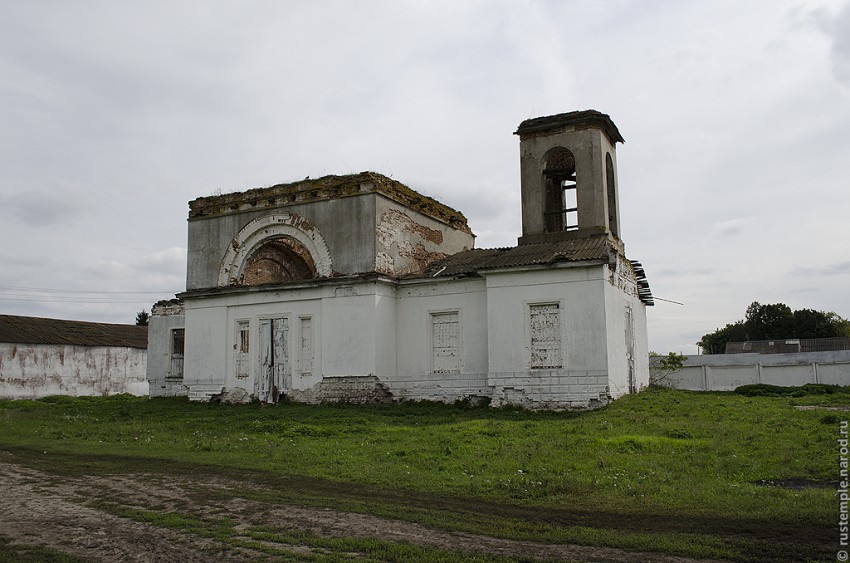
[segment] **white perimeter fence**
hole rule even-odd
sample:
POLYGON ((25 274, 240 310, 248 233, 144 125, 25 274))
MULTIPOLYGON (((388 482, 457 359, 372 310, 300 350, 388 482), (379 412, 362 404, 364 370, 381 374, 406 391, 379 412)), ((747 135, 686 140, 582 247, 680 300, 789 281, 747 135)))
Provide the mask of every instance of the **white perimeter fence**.
MULTIPOLYGON (((666 377, 665 383, 676 388, 689 390, 730 391, 739 386, 758 383, 782 386, 799 386, 809 383, 818 383, 845 386, 850 385, 850 350, 837 351, 779 354, 758 354, 754 353, 703 355, 687 356, 682 369, 666 377)), ((650 370, 654 380, 659 373, 651 360, 650 370)))

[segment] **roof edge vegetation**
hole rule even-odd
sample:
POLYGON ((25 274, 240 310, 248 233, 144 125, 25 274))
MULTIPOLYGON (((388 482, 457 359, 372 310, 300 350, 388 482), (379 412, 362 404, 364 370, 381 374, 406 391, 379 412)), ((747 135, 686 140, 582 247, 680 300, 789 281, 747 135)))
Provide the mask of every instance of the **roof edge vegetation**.
POLYGON ((570 112, 524 120, 519 126, 515 133, 521 137, 530 136, 566 127, 572 127, 576 129, 599 128, 607 135, 612 144, 617 142, 626 143, 616 126, 608 115, 595 110, 583 110, 570 112))
POLYGON ((428 196, 423 195, 398 181, 378 173, 367 171, 356 174, 346 175, 329 175, 314 179, 307 178, 300 181, 244 191, 198 198, 189 202, 189 220, 218 216, 241 211, 249 211, 261 207, 278 207, 332 199, 369 193, 379 193, 409 208, 438 220, 460 230, 471 233, 466 217, 460 212, 428 196))

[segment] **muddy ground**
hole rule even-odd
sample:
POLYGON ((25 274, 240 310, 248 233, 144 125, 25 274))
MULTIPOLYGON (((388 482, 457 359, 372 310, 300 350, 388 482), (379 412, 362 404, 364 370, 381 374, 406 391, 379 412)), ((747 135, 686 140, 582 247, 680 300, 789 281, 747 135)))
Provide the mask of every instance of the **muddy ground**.
MULTIPOLYGON (((16 464, 13 456, 0 452, 0 536, 21 544, 43 546, 66 554, 93 561, 252 561, 276 558, 269 551, 238 546, 238 542, 204 537, 189 530, 172 529, 116 515, 115 506, 165 513, 193 514, 201 518, 227 518, 234 522, 236 530, 272 525, 275 529, 305 532, 325 537, 372 538, 450 550, 528 560, 589 561, 682 563, 693 559, 607 548, 514 541, 464 533, 450 532, 404 521, 330 509, 289 505, 237 497, 217 498, 215 494, 198 495, 199 490, 244 489, 245 483, 228 477, 208 475, 168 477, 160 473, 119 474, 108 476, 61 476, 16 464)), ((329 555, 328 551, 314 546, 266 541, 262 544, 295 559, 312 555, 329 555)), ((339 553, 334 555, 356 558, 366 556, 361 553, 339 553)), ((266 485, 259 483, 251 486, 260 489, 266 485)))

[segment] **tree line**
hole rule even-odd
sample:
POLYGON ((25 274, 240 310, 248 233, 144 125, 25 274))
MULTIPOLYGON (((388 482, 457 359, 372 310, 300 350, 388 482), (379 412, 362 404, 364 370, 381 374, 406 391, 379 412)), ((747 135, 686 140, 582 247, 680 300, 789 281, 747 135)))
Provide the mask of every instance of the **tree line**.
POLYGON ((747 309, 745 318, 703 336, 698 343, 704 354, 721 354, 725 352, 726 343, 764 340, 824 338, 839 337, 850 337, 850 322, 833 312, 818 311, 810 309, 793 310, 783 303, 769 304, 763 305, 754 301, 747 309))

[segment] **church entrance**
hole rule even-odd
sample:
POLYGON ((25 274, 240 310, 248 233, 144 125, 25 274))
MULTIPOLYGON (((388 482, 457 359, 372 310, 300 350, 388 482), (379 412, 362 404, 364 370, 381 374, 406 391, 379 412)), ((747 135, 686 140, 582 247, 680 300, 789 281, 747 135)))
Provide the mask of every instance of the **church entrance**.
POLYGON ((261 402, 276 403, 288 390, 290 370, 289 352, 288 347, 289 325, 288 318, 260 319, 260 370, 257 396, 261 402))

